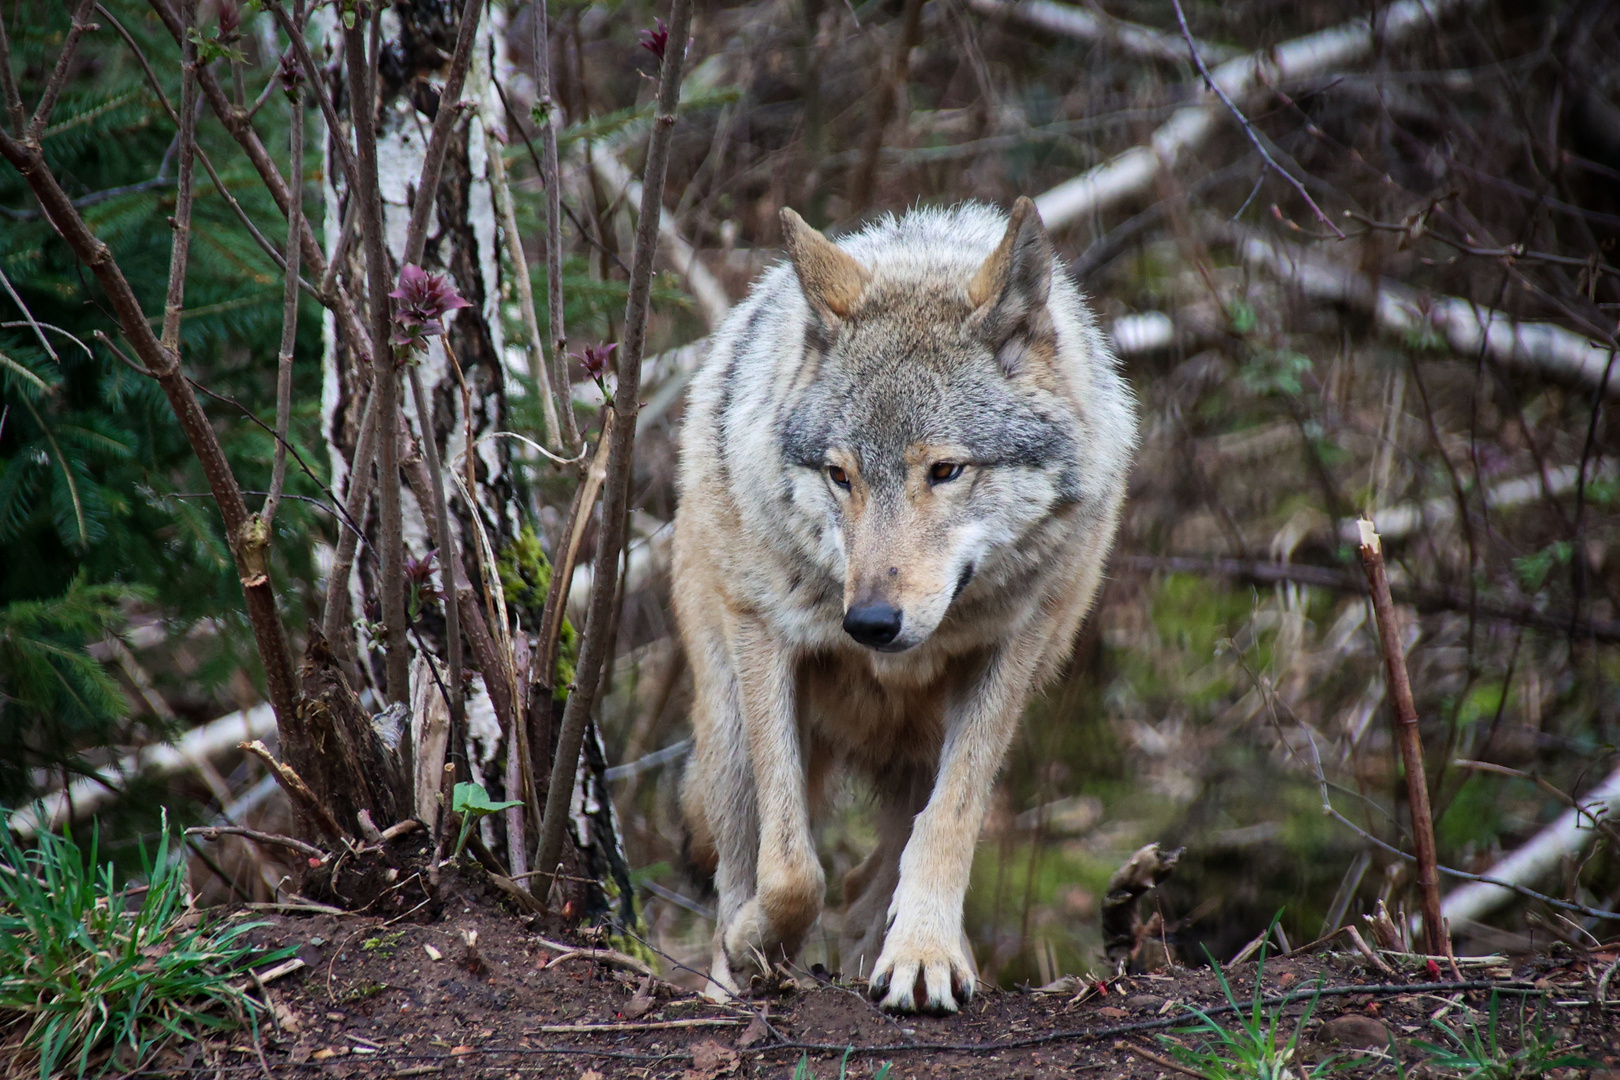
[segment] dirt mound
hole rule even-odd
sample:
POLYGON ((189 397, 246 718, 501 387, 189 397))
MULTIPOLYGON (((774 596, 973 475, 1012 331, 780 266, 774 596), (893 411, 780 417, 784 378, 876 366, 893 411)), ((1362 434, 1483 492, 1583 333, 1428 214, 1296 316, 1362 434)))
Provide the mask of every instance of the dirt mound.
MULTIPOLYGON (((458 1076, 669 1077, 684 1080, 791 1075, 806 1056, 811 1077, 892 1077, 928 1077, 970 1073, 983 1080, 1075 1075, 1153 1078, 1180 1074, 1167 1035, 1192 1048, 1205 1040, 1185 1033, 1197 1007, 1229 1033, 1241 1035, 1240 1017, 1210 969, 1178 969, 1099 982, 1074 978, 1040 992, 988 990, 954 1017, 891 1017, 873 1007, 857 982, 846 986, 823 971, 802 972, 787 992, 721 1006, 635 970, 637 960, 470 898, 426 924, 368 916, 275 913, 255 935, 266 944, 296 946, 305 967, 267 986, 276 1017, 262 1026, 257 1047, 247 1031, 174 1056, 159 1068, 170 1075, 191 1074, 359 1077, 458 1076)), ((1328 953, 1268 960, 1258 978, 1262 1018, 1275 1017, 1281 1045, 1309 1009, 1295 1062, 1308 1064, 1336 1054, 1352 1063, 1346 1075, 1369 1076, 1386 1064, 1391 1039, 1407 1068, 1432 1056, 1420 1043, 1449 1044, 1434 1022, 1497 1040, 1499 1055, 1540 1054, 1541 1074, 1573 1077, 1620 1064, 1620 1010, 1594 1005, 1596 985, 1613 954, 1548 956, 1517 963, 1464 961, 1457 971, 1440 972, 1414 957, 1392 975, 1376 970, 1359 954, 1328 953), (1591 1064, 1558 1065, 1570 1053, 1591 1064), (1490 1020, 1493 991, 1500 1016, 1490 1020)), ((1257 965, 1250 961, 1225 973, 1245 1015, 1256 992, 1257 965)))

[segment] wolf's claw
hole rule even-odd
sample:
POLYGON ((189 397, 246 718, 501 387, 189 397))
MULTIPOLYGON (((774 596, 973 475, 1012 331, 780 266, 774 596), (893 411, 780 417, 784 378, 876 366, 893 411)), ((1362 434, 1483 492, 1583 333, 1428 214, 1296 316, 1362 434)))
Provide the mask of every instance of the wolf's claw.
POLYGON ((893 949, 886 947, 879 959, 870 982, 870 993, 885 1009, 898 1012, 954 1013, 971 999, 976 983, 973 965, 953 948, 900 947, 893 949))

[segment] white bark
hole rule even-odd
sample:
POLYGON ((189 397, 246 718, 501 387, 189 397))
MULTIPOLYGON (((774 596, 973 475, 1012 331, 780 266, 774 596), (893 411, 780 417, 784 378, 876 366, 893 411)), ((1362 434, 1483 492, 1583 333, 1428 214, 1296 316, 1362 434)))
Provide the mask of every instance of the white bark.
MULTIPOLYGON (((1387 332, 1405 337, 1433 333, 1461 355, 1477 355, 1481 350, 1505 366, 1525 370, 1594 388, 1606 384, 1611 348, 1551 323, 1521 322, 1501 312, 1460 298, 1429 295, 1386 279, 1374 279, 1349 266, 1287 244, 1253 234, 1234 232, 1238 253, 1244 261, 1264 269, 1314 299, 1369 307, 1379 326, 1387 332)), ((1620 374, 1607 378, 1606 396, 1620 398, 1620 374)))
MULTIPOLYGON (((1528 886, 1555 870, 1565 857, 1580 854, 1596 834, 1592 818, 1613 815, 1620 807, 1620 769, 1616 769, 1598 786, 1577 801, 1582 809, 1569 809, 1525 844, 1492 867, 1484 876, 1518 885, 1528 886)), ((1479 920, 1518 895, 1510 889, 1480 882, 1469 882, 1452 891, 1442 902, 1442 916, 1452 924, 1479 920)))
POLYGON ((166 776, 180 772, 235 749, 239 742, 271 738, 277 731, 275 715, 269 703, 234 712, 189 731, 176 742, 144 747, 121 759, 107 772, 74 780, 66 790, 50 794, 37 805, 13 812, 8 825, 22 840, 58 827, 72 814, 80 817, 120 797, 120 790, 142 775, 166 776))
MULTIPOLYGON (((1368 58, 1380 40, 1385 47, 1431 27, 1434 21, 1470 4, 1473 0, 1403 0, 1386 8, 1375 25, 1362 18, 1223 63, 1210 73, 1223 92, 1237 104, 1272 85, 1327 73, 1368 58)), ((1035 203, 1048 229, 1070 226, 1088 215, 1149 191, 1160 168, 1173 169, 1183 156, 1197 149, 1214 131, 1224 110, 1215 94, 1206 88, 1188 105, 1178 110, 1154 132, 1147 144, 1136 147, 1036 197, 1035 203)))
MULTIPOLYGON (((1128 53, 1148 59, 1172 62, 1183 62, 1189 60, 1185 43, 1180 36, 1052 0, 969 0, 968 7, 987 18, 1007 18, 1053 34, 1114 45, 1128 53)), ((1218 63, 1233 56, 1235 50, 1199 41, 1198 48, 1206 63, 1218 63)))

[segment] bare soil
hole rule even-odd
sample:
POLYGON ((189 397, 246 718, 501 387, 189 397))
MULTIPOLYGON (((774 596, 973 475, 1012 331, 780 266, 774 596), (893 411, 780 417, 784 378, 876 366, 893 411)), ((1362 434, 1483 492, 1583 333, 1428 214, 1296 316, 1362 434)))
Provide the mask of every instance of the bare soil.
MULTIPOLYGON (((846 984, 822 971, 800 973, 795 987, 738 1005, 720 1006, 658 979, 638 998, 642 976, 554 947, 571 941, 590 945, 542 919, 520 919, 485 897, 463 896, 426 924, 362 915, 275 913, 255 935, 264 945, 294 945, 307 966, 268 986, 276 1021, 262 1024, 257 1047, 249 1031, 170 1055, 155 1070, 164 1075, 378 1077, 408 1076, 642 1078, 790 1077, 804 1057, 814 1078, 871 1078, 889 1062, 892 1077, 1042 1078, 1086 1074, 1108 1077, 1171 1078, 1162 1036, 1182 1039, 1194 1005, 1231 1029, 1234 1016, 1212 971, 1185 967, 1098 983, 1079 979, 1064 993, 987 990, 956 1017, 891 1017, 872 1006, 859 983, 846 984)), ((1617 955, 1611 950, 1465 964, 1455 973, 1413 959, 1393 974, 1381 973, 1359 954, 1326 951, 1265 962, 1260 990, 1282 1010, 1285 1037, 1314 998, 1299 1060, 1311 1064, 1337 1054, 1349 1077, 1390 1074, 1380 1054, 1392 1036, 1407 1070, 1428 1057, 1416 1042, 1439 1041, 1431 1017, 1487 1029, 1493 988, 1502 1006, 1497 1031, 1504 1050, 1518 1047, 1524 1023, 1549 1035, 1596 1066, 1560 1069, 1551 1076, 1620 1078, 1620 1007, 1593 1004, 1598 980, 1617 955)), ((1249 961, 1226 972, 1235 993, 1246 1004, 1255 987, 1257 965, 1249 961)))

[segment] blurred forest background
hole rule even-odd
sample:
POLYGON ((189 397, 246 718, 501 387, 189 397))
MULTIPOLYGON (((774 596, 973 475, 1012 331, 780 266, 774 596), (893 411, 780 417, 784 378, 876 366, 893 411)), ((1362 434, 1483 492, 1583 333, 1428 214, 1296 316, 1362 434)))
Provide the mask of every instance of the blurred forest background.
MULTIPOLYGON (((637 900, 660 947, 701 964, 711 929, 702 894, 680 875, 675 800, 690 688, 668 609, 668 549, 681 392, 706 334, 779 252, 778 208, 789 205, 832 236, 911 205, 1035 196, 1071 272, 1112 330, 1142 408, 1144 437, 1108 582, 1065 678, 1034 706, 1008 763, 975 866, 967 926, 988 979, 1037 983, 1102 965, 1098 917, 1110 873, 1149 840, 1188 849, 1157 900, 1166 938, 1184 959, 1228 957, 1274 918, 1297 944, 1387 902, 1413 911, 1409 866, 1374 841, 1409 849, 1378 646, 1353 547, 1355 517, 1370 513, 1385 540, 1423 732, 1442 864, 1484 874, 1570 813, 1570 798, 1620 805, 1615 739, 1620 716, 1620 373, 1612 373, 1620 293, 1620 5, 1601 3, 1128 0, 705 0, 697 6, 666 187, 616 641, 595 723, 637 900)), ((287 827, 278 790, 236 740, 275 737, 237 575, 201 470, 152 381, 132 371, 95 332, 118 333, 100 289, 49 226, 18 172, 0 168, 0 800, 26 835, 39 797, 51 821, 97 819, 103 851, 130 860, 166 805, 175 821, 287 827), (218 739, 159 749, 223 715, 235 717, 218 739)), ((531 6, 493 5, 484 119, 510 177, 521 264, 505 241, 479 257, 501 261, 496 310, 512 384, 499 427, 537 437, 542 424, 515 277, 548 294, 536 123, 555 124, 561 157, 563 292, 574 346, 619 341, 643 142, 658 67, 645 30, 667 11, 643 0, 560 2, 549 13, 555 104, 536 110, 531 6)), ((104 0, 42 142, 47 161, 151 311, 161 311, 170 247, 175 129, 131 45, 148 56, 170 100, 180 101, 176 40, 145 2, 104 0)), ((277 246, 286 225, 229 134, 209 115, 196 135, 241 213, 199 178, 184 338, 186 366, 245 490, 269 486, 283 275, 242 223, 255 220, 277 246)), ((323 616, 324 577, 337 539, 322 310, 305 299, 293 351, 292 467, 272 549, 281 615, 295 643, 323 616)), ((489 517, 520 637, 537 633, 524 552, 557 553, 575 474, 514 448, 505 504, 489 517)), ((269 12, 204 0, 197 14, 205 61, 260 102, 253 123, 283 161, 290 107, 270 86, 286 47, 269 12)), ((1452 918, 1459 948, 1490 951, 1587 942, 1617 929, 1592 915, 1515 896, 1452 918)), ((1575 905, 1612 911, 1620 900, 1620 855, 1613 832, 1583 828, 1521 883, 1575 905)), ((271 899, 287 870, 276 851, 232 839, 194 846, 193 879, 207 900, 271 899)), ((0 0, 14 76, 32 102, 69 29, 58 0, 0 0)), ((849 787, 821 843, 834 883, 870 846, 863 792, 849 787)), ((305 211, 334 245, 321 114, 306 100, 305 211)), ((579 352, 571 361, 577 419, 589 431, 603 399, 579 352)), ((397 0, 402 17, 444 7, 433 0, 397 0)), ((580 571, 570 614, 582 623, 587 572, 580 571)), ((599 538, 587 528, 579 559, 588 568, 599 538)), ((412 603, 433 608, 430 574, 412 603)))

